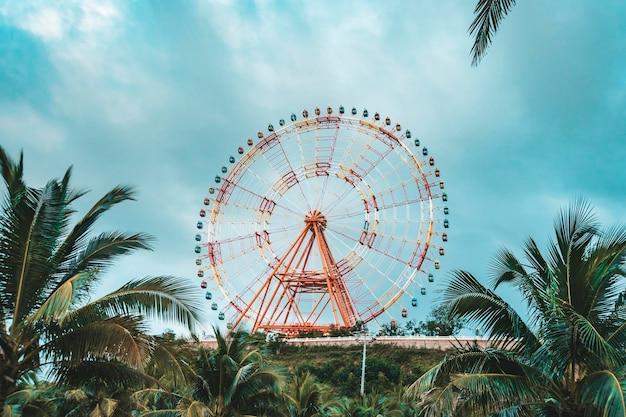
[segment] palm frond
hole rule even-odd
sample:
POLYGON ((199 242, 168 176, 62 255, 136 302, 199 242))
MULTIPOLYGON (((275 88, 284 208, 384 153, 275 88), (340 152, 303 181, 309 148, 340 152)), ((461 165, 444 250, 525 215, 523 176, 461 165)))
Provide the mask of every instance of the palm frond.
POLYGON ((542 401, 544 392, 537 392, 537 387, 531 383, 522 375, 499 373, 465 373, 455 377, 452 383, 454 387, 462 393, 462 409, 470 410, 478 415, 489 415, 517 407, 521 403, 537 403, 542 401))
MULTIPOLYGON (((68 265, 67 271, 63 271, 63 277, 61 282, 82 271, 95 270, 101 272, 110 266, 121 257, 129 254, 138 250, 150 250, 153 237, 144 233, 128 233, 116 231, 102 233, 98 236, 89 240, 81 252, 72 252, 73 259, 68 265)), ((82 294, 89 294, 92 285, 83 285, 80 289, 82 294)))
MULTIPOLYGON (((57 254, 58 262, 60 262, 66 257, 84 245, 85 240, 88 239, 89 233, 97 220, 105 213, 115 205, 128 200, 134 200, 135 192, 133 188, 126 186, 118 186, 109 191, 96 202, 91 208, 75 225, 67 235, 63 243, 59 248, 57 254)), ((75 191, 68 197, 68 204, 85 195, 87 191, 79 192, 75 191)))
POLYGON ((147 335, 144 321, 140 316, 120 316, 108 317, 94 320, 94 317, 79 317, 54 333, 50 334, 48 342, 42 346, 42 351, 56 364, 63 363, 69 365, 79 363, 84 360, 95 358, 114 359, 124 362, 134 367, 144 366, 154 346, 154 339, 147 335), (87 321, 82 324, 81 319, 87 321))
POLYGON ((475 40, 471 50, 472 58, 472 65, 476 66, 484 56, 492 42, 492 36, 496 33, 501 22, 515 4, 515 0, 479 0, 474 12, 475 18, 469 28, 470 35, 475 35, 475 40))
POLYGON ((518 289, 522 294, 522 298, 525 302, 528 308, 529 318, 529 327, 536 328, 540 325, 541 317, 549 308, 547 297, 550 286, 550 276, 549 269, 539 250, 533 239, 528 239, 525 246, 525 253, 527 258, 530 262, 532 269, 530 273, 511 251, 506 249, 502 249, 497 252, 491 264, 491 272, 493 276, 493 288, 497 289, 501 284, 506 283, 518 289))
POLYGON ((584 415, 588 416, 621 417, 626 415, 626 371, 623 367, 614 371, 608 369, 593 373, 580 381, 577 387, 581 408, 585 411, 584 415))
POLYGON ((590 369, 606 368, 611 369, 626 364, 626 358, 621 346, 614 346, 608 341, 604 337, 593 324, 585 317, 574 311, 566 311, 574 337, 569 338, 579 345, 576 354, 572 359, 585 368, 590 369), (581 353, 580 348, 584 349, 581 353))
POLYGON ((178 388, 190 386, 195 379, 196 375, 193 366, 189 364, 186 360, 177 354, 176 347, 170 346, 162 341, 159 341, 156 345, 146 369, 147 372, 162 381, 172 388, 178 388))
POLYGON ((90 358, 76 364, 68 363, 60 363, 57 365, 68 365, 66 366, 56 366, 56 369, 51 370, 49 376, 55 380, 60 382, 64 388, 73 387, 105 386, 111 389, 128 389, 137 390, 144 387, 159 387, 163 391, 163 387, 158 380, 139 369, 131 368, 125 363, 113 360, 94 359, 90 358))
POLYGON ((516 412, 524 412, 525 408, 516 409, 515 405, 541 403, 544 394, 553 390, 550 379, 536 369, 520 360, 520 356, 514 352, 490 349, 482 350, 474 348, 450 356, 424 374, 405 391, 405 399, 416 399, 427 415, 438 415, 453 410, 460 415, 489 415, 500 412, 504 415, 516 412))
POLYGON ((217 414, 204 404, 198 401, 192 401, 188 403, 180 403, 176 410, 179 415, 185 417, 213 417, 217 414))
POLYGON ((0 251, 4 257, 1 268, 0 278, 4 292, 5 307, 12 306, 11 314, 17 324, 21 322, 38 300, 38 296, 48 290, 50 274, 53 268, 49 261, 61 232, 60 225, 63 221, 62 206, 58 185, 51 180, 41 192, 31 191, 7 210, 5 209, 0 225, 0 251))
POLYGON ((582 314, 600 320, 605 319, 614 313, 614 300, 623 288, 621 284, 626 275, 624 268, 626 260, 626 227, 614 227, 607 230, 598 240, 597 244, 590 251, 586 258, 584 276, 586 277, 587 295, 585 307, 578 311, 582 314))
POLYGON ((580 305, 584 303, 584 296, 586 289, 586 283, 584 277, 586 257, 590 246, 599 233, 597 221, 589 203, 583 199, 575 199, 567 209, 561 210, 555 221, 556 242, 550 242, 549 249, 551 267, 559 283, 560 292, 559 298, 566 301, 580 310, 580 305))
POLYGON ((41 321, 45 323, 58 320, 64 316, 71 308, 75 292, 75 286, 81 282, 88 274, 86 273, 79 273, 64 282, 55 289, 47 298, 33 313, 28 320, 34 323, 41 321))
POLYGON ((492 291, 484 287, 473 275, 465 271, 457 270, 452 272, 452 277, 443 293, 442 301, 450 306, 450 314, 454 317, 473 322, 477 322, 493 342, 510 343, 528 349, 534 349, 538 344, 536 337, 516 311, 506 302, 492 291))
POLYGON ((197 297, 197 292, 191 282, 179 277, 169 276, 157 276, 130 281, 119 289, 91 302, 92 305, 97 306, 112 315, 134 312, 150 319, 158 319, 172 322, 183 325, 193 332, 200 322, 203 313, 201 301, 197 297))

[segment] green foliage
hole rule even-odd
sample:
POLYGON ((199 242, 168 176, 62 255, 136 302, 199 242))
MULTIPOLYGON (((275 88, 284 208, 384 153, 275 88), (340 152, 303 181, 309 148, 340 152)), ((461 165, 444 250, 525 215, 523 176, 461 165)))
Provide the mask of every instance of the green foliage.
POLYGON ((193 382, 189 390, 180 390, 176 393, 168 393, 161 390, 144 390, 136 395, 137 401, 145 405, 142 415, 149 416, 157 415, 198 416, 226 417, 246 415, 277 415, 286 402, 284 395, 285 376, 283 368, 273 366, 267 362, 261 345, 263 338, 243 332, 232 334, 227 338, 222 335, 219 330, 215 329, 217 349, 207 349, 197 344, 197 348, 193 368, 195 373, 193 382), (168 409, 164 408, 166 401, 174 406, 168 409), (156 406, 159 410, 151 410, 156 406))
POLYGON ((461 318, 451 315, 449 306, 445 304, 440 304, 433 307, 429 313, 425 321, 420 321, 419 325, 414 328, 413 335, 415 333, 427 336, 448 336, 457 335, 464 326, 466 321, 461 318))
MULTIPOLYGON (((321 384, 328 386, 335 396, 359 396, 361 375, 362 346, 358 345, 350 346, 315 346, 309 345, 295 346, 289 343, 281 349, 280 354, 270 355, 269 359, 275 364, 283 366, 292 374, 309 372, 321 384)), ((367 346, 366 380, 365 389, 368 393, 372 389, 384 390, 403 385, 410 381, 414 381, 422 373, 421 369, 429 369, 446 355, 445 351, 399 347, 394 345, 380 344, 375 342, 367 346)))
MULTIPOLYGON (((383 323, 379 329, 378 336, 403 336, 407 335, 407 328, 398 325, 396 321, 393 320, 388 323, 383 323)), ((413 322, 414 321, 410 321, 406 324, 412 326, 413 322)))
POLYGON ((383 323, 378 333, 379 336, 415 336, 419 335, 428 336, 448 336, 457 335, 463 328, 466 320, 450 315, 450 307, 444 304, 440 304, 432 307, 425 321, 421 321, 417 324, 415 320, 408 320, 402 327, 394 320, 388 323, 383 323))
POLYGON ((547 254, 541 253, 534 240, 528 239, 524 248, 526 262, 521 263, 513 253, 505 249, 498 253, 493 264, 493 289, 486 288, 469 272, 455 271, 442 299, 450 305, 452 316, 478 323, 492 342, 492 348, 482 350, 477 347, 464 348, 446 358, 417 380, 407 391, 408 398, 421 401, 425 415, 529 415, 577 417, 602 415, 608 417, 624 416, 626 412, 626 315, 617 301, 624 286, 626 253, 626 227, 622 226, 601 230, 589 204, 583 200, 577 200, 567 210, 561 211, 555 222, 555 239, 549 242, 547 254), (527 309, 522 315, 495 293, 500 285, 511 285, 519 291, 527 309))

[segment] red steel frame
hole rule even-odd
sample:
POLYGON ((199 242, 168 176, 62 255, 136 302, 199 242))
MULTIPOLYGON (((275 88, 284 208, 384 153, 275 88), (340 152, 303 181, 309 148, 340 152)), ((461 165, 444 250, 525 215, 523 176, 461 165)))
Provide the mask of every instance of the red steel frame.
POLYGON ((319 210, 313 210, 305 216, 303 229, 265 279, 246 307, 233 323, 232 332, 253 311, 256 315, 253 322, 252 332, 261 331, 280 332, 290 336, 295 336, 300 333, 314 330, 327 332, 333 328, 353 327, 359 319, 341 273, 334 258, 324 234, 327 223, 325 216, 319 210), (322 294, 317 300, 310 312, 305 316, 299 309, 300 298, 308 293, 322 294), (335 323, 329 324, 318 324, 318 318, 330 308, 335 323), (308 269, 314 249, 317 249, 322 269, 308 269), (253 306, 257 308, 251 311, 253 306))

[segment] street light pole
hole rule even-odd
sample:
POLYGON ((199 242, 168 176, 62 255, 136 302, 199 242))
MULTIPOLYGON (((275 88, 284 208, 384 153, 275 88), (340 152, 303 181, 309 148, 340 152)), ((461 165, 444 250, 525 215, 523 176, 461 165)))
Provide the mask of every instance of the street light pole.
POLYGON ((363 350, 362 363, 361 382, 360 391, 362 397, 364 394, 365 372, 366 370, 366 352, 367 338, 364 332, 363 337, 363 350))
MULTIPOLYGON (((364 394, 365 383, 366 363, 366 349, 367 343, 375 341, 375 336, 368 336, 366 328, 363 328, 360 333, 360 337, 362 338, 363 344, 362 364, 361 375, 361 379, 360 392, 362 397, 364 394)), ((358 337, 357 336, 357 341, 360 341, 358 337)))

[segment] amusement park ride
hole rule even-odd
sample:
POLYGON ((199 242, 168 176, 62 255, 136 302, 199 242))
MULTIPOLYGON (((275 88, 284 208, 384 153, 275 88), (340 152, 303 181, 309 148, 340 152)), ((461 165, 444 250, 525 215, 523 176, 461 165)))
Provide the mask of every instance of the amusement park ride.
POLYGON ((247 147, 240 146, 214 178, 214 185, 210 186, 197 225, 196 244, 198 274, 207 299, 213 300, 213 292, 219 288, 229 303, 221 308, 213 301, 211 307, 231 330, 278 332, 291 336, 315 330, 327 332, 334 328, 347 328, 376 319, 407 293, 414 308, 419 303, 411 291, 417 287, 422 295, 426 293, 425 281, 432 282, 447 240, 448 219, 438 217, 447 214, 445 186, 434 159, 412 134, 386 117, 341 106, 335 110, 329 106, 324 112, 317 107, 311 115, 304 109, 301 120, 293 113, 288 123, 281 119, 276 128, 270 124, 266 133, 259 131, 255 140, 247 138, 247 147))

